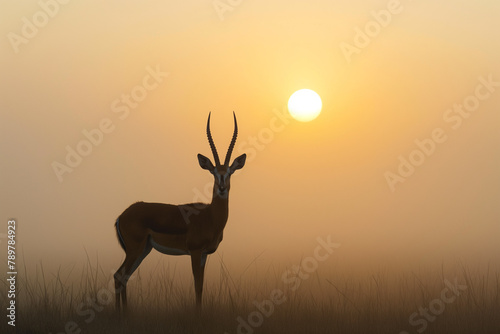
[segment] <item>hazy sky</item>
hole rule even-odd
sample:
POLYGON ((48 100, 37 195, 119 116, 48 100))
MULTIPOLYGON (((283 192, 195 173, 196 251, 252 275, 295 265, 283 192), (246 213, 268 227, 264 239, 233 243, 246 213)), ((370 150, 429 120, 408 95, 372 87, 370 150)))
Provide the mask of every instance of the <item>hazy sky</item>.
MULTIPOLYGON (((246 166, 232 177, 229 220, 218 253, 230 269, 244 267, 260 254, 260 263, 293 264, 312 253, 318 237, 329 236, 341 245, 336 254, 338 261, 360 269, 391 265, 410 267, 452 261, 499 263, 500 211, 500 1, 466 1, 248 1, 186 1, 73 1, 55 6, 54 1, 46 0, 46 15, 38 1, 2 1, 1 8, 0 166, 1 218, 5 227, 9 217, 18 219, 18 241, 28 264, 68 265, 85 259, 85 251, 116 268, 124 257, 112 227, 117 216, 134 201, 177 203, 196 202, 213 176, 198 166, 197 153, 212 157, 204 130, 209 110, 212 114, 212 132, 221 156, 227 148, 232 134, 232 111, 236 111, 240 132, 233 157, 245 152, 249 155, 246 166), (305 124, 285 117, 288 97, 300 88, 314 89, 323 99, 323 111, 317 119, 305 124), (73 160, 72 172, 56 176, 54 162, 67 165, 68 148, 92 151, 80 161, 73 160), (94 137, 97 145, 85 146, 85 132, 101 127, 108 133, 94 137), (410 167, 400 159, 413 162, 419 166, 410 167)), ((190 263, 187 258, 162 260, 190 263)), ((155 253, 145 266, 160 259, 155 253)))

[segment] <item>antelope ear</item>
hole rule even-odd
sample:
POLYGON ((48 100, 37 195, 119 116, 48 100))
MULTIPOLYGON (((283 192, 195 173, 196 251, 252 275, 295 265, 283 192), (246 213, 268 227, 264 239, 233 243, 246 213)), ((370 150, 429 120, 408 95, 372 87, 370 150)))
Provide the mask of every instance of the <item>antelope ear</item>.
POLYGON ((214 167, 214 166, 210 160, 208 158, 201 154, 199 154, 197 155, 200 166, 203 169, 208 170, 211 172, 213 171, 214 167))
POLYGON ((231 174, 235 172, 235 171, 244 167, 246 159, 246 154, 243 154, 241 155, 235 159, 230 167, 230 170, 231 174))

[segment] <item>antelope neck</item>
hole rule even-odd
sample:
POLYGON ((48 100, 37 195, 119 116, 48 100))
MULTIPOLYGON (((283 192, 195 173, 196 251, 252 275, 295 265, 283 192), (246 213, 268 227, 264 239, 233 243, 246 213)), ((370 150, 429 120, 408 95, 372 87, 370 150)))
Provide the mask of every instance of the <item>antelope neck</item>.
POLYGON ((213 193, 212 202, 210 203, 210 207, 212 214, 213 221, 217 224, 222 224, 224 227, 228 217, 228 205, 229 191, 224 198, 218 195, 217 191, 215 184, 213 193))

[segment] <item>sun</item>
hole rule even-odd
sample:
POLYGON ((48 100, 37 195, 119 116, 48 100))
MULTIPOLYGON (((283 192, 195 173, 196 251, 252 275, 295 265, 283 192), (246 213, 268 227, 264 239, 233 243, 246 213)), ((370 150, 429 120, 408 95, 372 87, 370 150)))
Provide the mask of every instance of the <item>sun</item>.
POLYGON ((292 94, 288 102, 288 109, 293 118, 299 121, 306 122, 312 121, 320 114, 322 107, 322 102, 320 96, 315 92, 309 89, 301 89, 292 94))

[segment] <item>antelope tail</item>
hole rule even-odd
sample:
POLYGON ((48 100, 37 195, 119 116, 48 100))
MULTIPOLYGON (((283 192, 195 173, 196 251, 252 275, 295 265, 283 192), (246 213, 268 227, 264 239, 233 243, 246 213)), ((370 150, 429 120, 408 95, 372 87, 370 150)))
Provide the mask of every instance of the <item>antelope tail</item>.
POLYGON ((119 228, 119 219, 118 217, 115 223, 115 226, 118 240, 120 244, 124 251, 126 251, 126 249, 124 241, 119 228))

